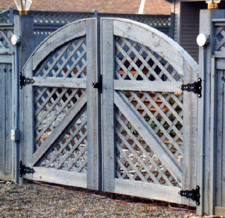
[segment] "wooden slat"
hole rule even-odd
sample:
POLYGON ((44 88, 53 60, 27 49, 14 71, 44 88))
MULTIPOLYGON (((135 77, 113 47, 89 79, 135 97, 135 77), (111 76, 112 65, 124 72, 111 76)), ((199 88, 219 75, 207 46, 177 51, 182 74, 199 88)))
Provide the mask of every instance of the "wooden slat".
POLYGON ((6 159, 6 88, 7 84, 6 83, 6 78, 7 74, 1 71, 0 72, 0 137, 1 141, 0 146, 0 174, 4 174, 5 173, 6 159))
POLYGON ((151 199, 159 200, 168 202, 172 202, 180 204, 182 201, 181 196, 178 194, 181 189, 178 187, 174 187, 162 185, 148 183, 137 181, 124 180, 120 179, 116 179, 115 182, 115 192, 120 194, 127 195, 136 196, 151 199))
POLYGON ((159 81, 155 82, 149 81, 123 80, 114 80, 114 88, 115 90, 128 91, 143 91, 162 92, 177 92, 177 93, 181 92, 181 90, 180 88, 182 84, 181 82, 161 82, 159 81))
MULTIPOLYGON (((225 82, 224 80, 222 84, 223 94, 223 98, 222 100, 223 104, 221 110, 222 108, 223 114, 222 112, 223 116, 223 125, 222 129, 223 129, 222 135, 222 139, 223 143, 221 143, 223 147, 222 146, 223 151, 223 155, 222 153, 223 160, 222 164, 223 168, 222 177, 225 178, 225 166, 224 168, 225 164, 225 82)), ((225 181, 223 178, 221 186, 223 187, 222 196, 223 196, 222 201, 222 205, 225 209, 225 181)), ((225 77, 225 72, 223 72, 223 76, 225 77)))
POLYGON ((45 77, 32 77, 32 78, 35 82, 34 81, 33 86, 51 87, 64 88, 86 88, 86 77, 85 79, 69 78, 63 78, 45 77))
POLYGON ((97 20, 92 20, 87 22, 86 30, 87 52, 87 132, 88 154, 88 177, 87 175, 88 183, 88 188, 91 189, 97 190, 101 189, 101 181, 100 176, 101 172, 100 153, 100 145, 101 141, 99 137, 100 131, 100 121, 99 112, 100 108, 99 103, 99 95, 98 90, 93 88, 93 84, 95 84, 98 80, 98 61, 97 40, 97 20))
POLYGON ((13 56, 11 55, 0 55, 0 64, 8 63, 12 63, 13 61, 13 56))
POLYGON ((86 94, 82 97, 81 97, 78 103, 74 105, 73 110, 71 110, 71 112, 67 114, 61 122, 60 125, 57 126, 52 133, 41 145, 38 150, 34 153, 33 158, 33 165, 35 165, 38 161, 47 151, 52 145, 54 142, 59 136, 64 129, 68 126, 71 121, 76 115, 83 107, 85 104, 87 100, 86 98, 86 94))
MULTIPOLYGON (((78 173, 70 171, 70 172, 62 170, 57 170, 49 168, 35 167, 34 168, 35 172, 32 179, 36 181, 39 181, 51 183, 60 184, 68 186, 74 186, 78 187, 87 188, 87 175, 83 173, 78 173)), ((24 177, 30 180, 30 176, 28 175, 24 177)))
POLYGON ((148 125, 137 118, 134 111, 130 108, 116 92, 114 92, 115 99, 115 103, 116 105, 127 118, 143 138, 145 141, 150 143, 150 146, 154 153, 159 157, 160 157, 163 164, 167 166, 174 178, 176 178, 176 181, 181 182, 182 174, 181 170, 180 168, 168 154, 162 146, 157 140, 151 133, 151 131, 152 131, 148 125))
MULTIPOLYGON (((22 121, 24 122, 22 134, 21 144, 24 145, 21 150, 21 154, 23 154, 23 160, 25 165, 31 167, 33 167, 33 147, 34 139, 34 115, 33 94, 33 87, 34 86, 30 85, 29 86, 25 86, 23 89, 23 102, 22 107, 23 114, 22 121)), ((28 61, 23 71, 23 75, 27 77, 31 78, 32 74, 32 61, 28 61)))
POLYGON ((225 216, 225 206, 223 207, 215 207, 215 215, 221 216, 225 216))
POLYGON ((115 184, 114 185, 115 179, 114 181, 115 175, 115 155, 114 132, 114 81, 113 83, 114 75, 114 43, 113 28, 113 24, 112 20, 102 20, 101 26, 101 30, 103 30, 102 37, 102 51, 101 49, 103 55, 102 62, 103 88, 102 101, 102 125, 103 147, 103 165, 104 169, 103 174, 103 191, 113 192, 115 184))

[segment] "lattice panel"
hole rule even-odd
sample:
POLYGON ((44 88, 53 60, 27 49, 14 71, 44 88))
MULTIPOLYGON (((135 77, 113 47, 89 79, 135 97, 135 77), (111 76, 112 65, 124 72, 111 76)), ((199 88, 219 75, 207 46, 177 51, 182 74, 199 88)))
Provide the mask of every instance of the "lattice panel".
POLYGON ((216 30, 216 49, 214 50, 219 51, 223 51, 224 53, 225 49, 225 26, 223 27, 217 27, 216 30))
POLYGON ((64 25, 80 19, 93 17, 93 13, 81 13, 61 12, 44 12, 38 11, 40 12, 34 12, 34 11, 30 13, 33 15, 34 23, 34 24, 51 25, 64 25))
POLYGON ((35 131, 36 135, 35 140, 35 150, 39 148, 43 143, 53 132, 55 128, 57 128, 63 120, 67 114, 75 108, 80 99, 85 94, 85 90, 81 89, 54 88, 35 87, 34 90, 34 94, 35 116, 35 131))
POLYGON ((11 40, 11 36, 13 35, 13 31, 11 30, 6 30, 0 29, 0 54, 12 54, 13 50, 13 47, 10 40, 11 40))
POLYGON ((35 76, 44 77, 53 77, 74 78, 82 78, 86 77, 86 65, 87 67, 86 58, 86 41, 85 37, 82 37, 69 42, 56 50, 48 57, 35 73, 35 76))
MULTIPOLYGON (((182 151, 183 139, 183 95, 176 93, 166 93, 144 92, 134 92, 128 91, 126 92, 118 92, 122 99, 129 105, 131 110, 135 112, 137 119, 147 123, 151 130, 151 134, 155 137, 164 148, 166 152, 178 165, 182 166, 183 155, 182 151)), ((144 141, 144 140, 126 117, 126 114, 123 114, 117 109, 116 119, 117 153, 117 177, 126 179, 139 180, 146 182, 150 182, 176 186, 180 183, 174 179, 166 168, 160 160, 152 151, 150 142, 144 141)))
POLYGON ((101 17, 115 17, 129 19, 146 24, 153 27, 157 28, 163 27, 167 27, 169 31, 170 24, 171 22, 170 15, 139 15, 121 14, 100 14, 101 17))
POLYGON ((166 167, 162 162, 159 157, 157 157, 151 149, 151 145, 142 138, 137 130, 133 128, 132 123, 129 122, 124 114, 122 114, 117 108, 116 117, 117 122, 116 129, 116 167, 116 177, 122 179, 126 179, 151 183, 157 184, 161 184, 169 186, 179 186, 179 184, 166 167))
POLYGON ((153 51, 146 47, 131 40, 124 38, 116 37, 116 66, 115 79, 122 80, 139 80, 162 81, 182 81, 182 77, 177 72, 170 64, 170 63, 153 51))
POLYGON ((9 11, 2 11, 4 12, 0 12, 0 23, 5 23, 6 24, 10 23, 9 20, 10 19, 9 16, 10 16, 9 11))
POLYGON ((60 137, 54 144, 46 155, 42 159, 38 165, 42 167, 58 169, 68 171, 72 171, 82 173, 87 173, 87 120, 86 109, 82 113, 77 116, 70 125, 63 133, 60 137))

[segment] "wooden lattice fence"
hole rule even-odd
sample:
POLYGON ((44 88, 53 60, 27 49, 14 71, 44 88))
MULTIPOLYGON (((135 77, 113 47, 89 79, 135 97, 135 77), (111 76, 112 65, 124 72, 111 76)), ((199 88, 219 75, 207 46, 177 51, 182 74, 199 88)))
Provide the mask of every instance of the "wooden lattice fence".
POLYGON ((149 198, 193 205, 193 203, 182 198, 178 193, 182 188, 186 189, 196 185, 195 168, 195 158, 190 156, 196 149, 197 109, 196 110, 197 95, 190 93, 183 93, 180 86, 197 78, 198 68, 196 63, 177 44, 160 32, 146 25, 134 21, 110 18, 101 18, 99 26, 96 18, 79 20, 70 24, 57 31, 43 42, 30 57, 24 68, 23 74, 31 82, 23 87, 22 92, 23 105, 22 112, 23 128, 22 132, 23 156, 23 163, 35 170, 34 174, 24 174, 25 179, 50 182, 149 198), (185 108, 193 112, 185 114, 185 108))

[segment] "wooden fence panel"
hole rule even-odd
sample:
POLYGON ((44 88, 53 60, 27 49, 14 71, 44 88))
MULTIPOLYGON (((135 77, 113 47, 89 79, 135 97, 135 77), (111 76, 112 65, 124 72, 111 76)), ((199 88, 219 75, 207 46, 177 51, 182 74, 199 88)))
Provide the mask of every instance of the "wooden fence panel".
POLYGON ((13 55, 14 49, 11 43, 10 39, 13 33, 13 26, 9 22, 9 16, 7 12, 1 13, 0 20, 6 24, 0 24, 0 179, 13 180, 13 158, 12 160, 13 147, 11 139, 10 134, 12 127, 12 82, 13 60, 13 55))

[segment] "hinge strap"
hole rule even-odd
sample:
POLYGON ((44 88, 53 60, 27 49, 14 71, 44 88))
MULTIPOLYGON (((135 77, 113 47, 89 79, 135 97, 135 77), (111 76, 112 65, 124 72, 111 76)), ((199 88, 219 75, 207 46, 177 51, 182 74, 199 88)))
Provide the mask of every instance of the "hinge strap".
POLYGON ((179 193, 182 197, 189 198, 196 202, 196 205, 199 206, 200 204, 200 187, 198 186, 197 185, 196 189, 188 190, 181 190, 179 193))
POLYGON ((20 161, 20 177, 21 177, 26 174, 31 174, 35 173, 34 169, 31 168, 26 166, 21 162, 23 161, 20 161))
POLYGON ((19 78, 20 89, 24 88, 22 87, 28 84, 33 84, 35 82, 34 79, 30 78, 26 78, 26 77, 21 74, 23 73, 20 73, 20 80, 19 78))
POLYGON ((202 96, 202 81, 200 77, 197 82, 196 80, 194 83, 184 84, 180 87, 182 91, 194 92, 199 98, 202 96))

